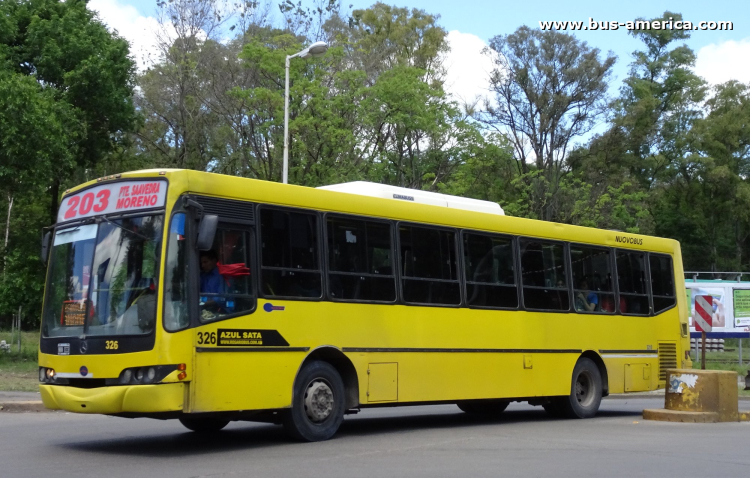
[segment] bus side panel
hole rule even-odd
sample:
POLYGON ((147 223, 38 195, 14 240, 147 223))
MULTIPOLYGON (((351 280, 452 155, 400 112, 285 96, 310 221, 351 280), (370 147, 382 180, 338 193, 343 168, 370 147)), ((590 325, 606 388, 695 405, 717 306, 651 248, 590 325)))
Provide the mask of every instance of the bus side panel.
POLYGON ((304 357, 304 352, 196 352, 195 365, 195 379, 191 385, 191 403, 190 412, 204 412, 285 408, 291 406, 291 395, 293 382, 300 364, 304 357))
MULTIPOLYGON (((398 403, 432 401, 445 401, 510 397, 515 398, 570 394, 570 375, 578 355, 561 356, 557 354, 481 353, 358 353, 349 355, 360 377, 368 377, 367 373, 373 364, 398 363, 398 403)), ((379 399, 371 400, 373 390, 369 389, 369 381, 360 379, 360 400, 362 404, 379 403, 379 399)))

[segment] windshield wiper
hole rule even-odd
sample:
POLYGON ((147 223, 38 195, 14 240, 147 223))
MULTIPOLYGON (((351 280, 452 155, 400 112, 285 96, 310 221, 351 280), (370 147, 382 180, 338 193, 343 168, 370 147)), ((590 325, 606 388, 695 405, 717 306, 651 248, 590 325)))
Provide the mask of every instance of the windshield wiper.
POLYGON ((102 218, 107 222, 110 224, 115 226, 140 238, 141 238, 146 241, 152 241, 152 239, 141 234, 135 231, 129 229, 115 222, 111 221, 108 217, 104 216, 102 218))

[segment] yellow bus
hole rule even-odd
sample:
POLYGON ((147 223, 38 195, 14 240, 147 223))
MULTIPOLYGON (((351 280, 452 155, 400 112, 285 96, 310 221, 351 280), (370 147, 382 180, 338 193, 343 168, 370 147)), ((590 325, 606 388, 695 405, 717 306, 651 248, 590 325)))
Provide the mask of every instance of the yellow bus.
POLYGON ((466 413, 497 414, 512 401, 527 401, 556 416, 594 417, 604 395, 662 388, 667 368, 690 367, 687 309, 680 249, 674 240, 523 219, 451 207, 420 204, 409 193, 383 198, 184 170, 146 170, 104 177, 65 192, 55 228, 44 236, 43 253, 48 265, 39 354, 40 393, 46 408, 128 417, 176 418, 193 431, 217 431, 233 420, 281 423, 293 438, 310 441, 333 437, 345 415, 369 407, 455 402, 466 413))

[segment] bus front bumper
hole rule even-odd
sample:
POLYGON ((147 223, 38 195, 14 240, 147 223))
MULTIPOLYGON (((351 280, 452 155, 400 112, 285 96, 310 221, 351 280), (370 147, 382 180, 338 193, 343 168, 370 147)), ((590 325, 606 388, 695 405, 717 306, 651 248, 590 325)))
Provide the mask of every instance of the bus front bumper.
POLYGON ((154 385, 115 386, 85 389, 66 386, 48 385, 40 385, 40 392, 43 403, 46 408, 55 410, 59 409, 77 413, 104 414, 131 413, 148 413, 182 411, 185 394, 185 383, 170 383, 154 385))

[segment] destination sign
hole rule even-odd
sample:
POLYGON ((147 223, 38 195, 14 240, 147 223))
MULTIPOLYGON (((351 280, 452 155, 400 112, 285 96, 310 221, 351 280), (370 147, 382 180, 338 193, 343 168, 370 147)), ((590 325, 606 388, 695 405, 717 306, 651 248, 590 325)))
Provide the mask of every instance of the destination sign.
POLYGON ((63 199, 57 218, 58 223, 98 215, 118 213, 134 210, 155 208, 164 206, 166 201, 167 182, 162 180, 138 180, 116 182, 100 185, 80 191, 73 195, 67 196, 63 199))

